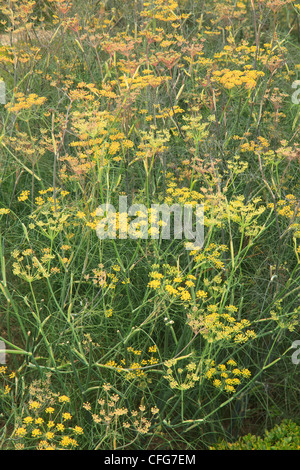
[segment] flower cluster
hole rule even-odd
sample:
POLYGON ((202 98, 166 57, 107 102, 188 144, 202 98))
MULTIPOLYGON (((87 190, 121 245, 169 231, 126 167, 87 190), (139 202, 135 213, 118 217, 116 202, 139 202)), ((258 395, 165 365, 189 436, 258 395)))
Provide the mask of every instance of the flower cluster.
POLYGON ((126 348, 126 356, 118 362, 114 360, 108 361, 105 365, 115 369, 119 372, 124 373, 127 380, 132 380, 136 378, 143 379, 147 379, 147 369, 152 366, 159 363, 159 361, 156 355, 158 353, 157 348, 155 345, 149 347, 146 353, 146 358, 145 356, 145 352, 139 349, 135 349, 130 346, 126 348), (149 353, 151 355, 149 358, 149 353))
POLYGON ((154 424, 159 414, 159 409, 155 406, 151 406, 149 411, 150 417, 146 415, 147 408, 142 401, 136 410, 130 410, 121 403, 125 400, 120 395, 110 383, 105 383, 103 386, 104 396, 97 400, 94 412, 89 402, 84 403, 83 407, 92 414, 93 421, 97 426, 100 431, 103 426, 106 429, 105 438, 111 441, 111 448, 116 449, 119 432, 119 429, 125 429, 129 432, 136 434, 146 435, 154 424))
POLYGON ((235 393, 238 386, 242 384, 243 381, 248 379, 251 377, 251 373, 248 369, 244 368, 241 369, 237 367, 237 363, 233 359, 229 359, 226 363, 222 363, 217 365, 216 366, 215 361, 211 360, 206 361, 209 368, 208 369, 205 374, 205 378, 212 381, 214 387, 221 391, 224 391, 228 393, 235 393))
POLYGON ((170 389, 176 389, 181 391, 185 391, 195 387, 196 383, 199 383, 200 379, 199 370, 196 363, 192 362, 188 363, 185 367, 177 367, 177 369, 174 367, 181 358, 177 358, 175 359, 171 359, 165 362, 164 364, 167 369, 164 377, 169 383, 170 389))
POLYGON ((71 401, 69 397, 63 394, 53 392, 50 387, 51 376, 49 374, 46 381, 37 380, 32 382, 29 388, 30 397, 24 411, 23 415, 16 424, 12 437, 16 450, 38 449, 39 450, 59 450, 76 449, 78 446, 78 437, 84 434, 83 428, 77 424, 72 412, 70 410, 71 401))
POLYGON ((7 395, 11 392, 14 382, 16 375, 16 373, 12 371, 11 373, 8 368, 8 367, 4 365, 0 365, 0 395, 1 399, 5 398, 5 395, 7 395))
POLYGON ((23 92, 19 92, 15 94, 15 102, 6 104, 5 107, 9 109, 10 113, 11 112, 17 113, 23 110, 27 110, 34 106, 39 106, 45 103, 46 99, 45 97, 40 97, 36 94, 35 93, 31 93, 26 97, 24 93, 23 92))
POLYGON ((250 329, 251 323, 248 319, 243 319, 239 321, 235 318, 235 315, 238 310, 234 305, 229 305, 222 309, 216 305, 212 304, 198 310, 196 309, 191 313, 187 313, 187 322, 194 332, 200 332, 203 337, 210 343, 219 341, 223 341, 235 344, 242 344, 252 339, 256 338, 256 333, 250 329))
POLYGON ((11 254, 15 261, 13 263, 13 274, 17 276, 30 283, 43 278, 49 278, 51 274, 56 272, 56 268, 50 268, 51 260, 56 257, 50 253, 50 249, 41 249, 45 252, 39 260, 32 249, 30 248, 25 250, 21 252, 15 248, 11 254))

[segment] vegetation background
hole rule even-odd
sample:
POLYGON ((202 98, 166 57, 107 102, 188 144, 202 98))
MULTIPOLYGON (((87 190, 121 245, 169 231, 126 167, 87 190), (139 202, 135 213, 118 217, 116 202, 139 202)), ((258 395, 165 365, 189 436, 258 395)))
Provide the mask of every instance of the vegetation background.
POLYGON ((0 448, 5 449, 152 449, 197 450, 222 448, 299 449, 299 366, 292 358, 294 341, 299 340, 300 287, 299 106, 297 81, 299 77, 300 4, 290 0, 160 0, 46 1, 0 0, 0 77, 6 89, 6 104, 0 104, 0 262, 0 340, 5 342, 7 363, 0 366, 0 448), (152 203, 204 205, 205 238, 203 248, 191 247, 189 240, 162 239, 161 232, 150 232, 152 203), (103 203, 118 205, 119 195, 127 195, 129 204, 144 203, 148 210, 126 219, 122 213, 116 213, 117 238, 98 239, 96 229, 100 219, 96 209, 103 203), (133 236, 121 238, 129 220, 133 236))

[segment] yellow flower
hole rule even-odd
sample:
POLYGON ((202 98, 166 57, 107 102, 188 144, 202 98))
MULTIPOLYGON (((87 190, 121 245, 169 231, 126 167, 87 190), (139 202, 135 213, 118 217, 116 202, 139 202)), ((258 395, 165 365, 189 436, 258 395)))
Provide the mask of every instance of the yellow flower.
POLYGON ((32 433, 32 437, 37 437, 41 435, 41 430, 37 428, 33 429, 32 433))
POLYGON ((198 290, 196 294, 197 298, 201 298, 204 299, 206 298, 208 294, 204 291, 202 290, 198 290))
POLYGON ((155 415, 156 414, 160 411, 159 410, 157 407, 152 407, 151 409, 151 413, 155 415))
POLYGON ((39 97, 37 94, 33 93, 30 94, 26 97, 24 93, 21 92, 15 93, 15 104, 9 103, 4 106, 9 109, 9 111, 16 113, 22 110, 26 110, 31 108, 34 105, 41 105, 46 101, 46 97, 39 97))
POLYGON ((29 409, 34 409, 36 410, 40 408, 41 407, 41 403, 38 402, 38 401, 34 401, 29 404, 29 409))
POLYGON ((44 421, 42 417, 37 417, 39 418, 35 419, 35 424, 37 424, 38 425, 43 423, 44 421))
POLYGON ((161 283, 159 280, 155 279, 153 280, 148 283, 148 287, 155 289, 159 288, 161 283))
POLYGON ((64 402, 69 403, 70 401, 69 397, 68 397, 65 395, 61 395, 59 398, 59 402, 62 402, 60 403, 64 402))
POLYGON ((107 309, 106 309, 104 313, 106 315, 104 316, 108 318, 111 317, 113 314, 113 309, 111 308, 107 309))
POLYGON ((77 217, 81 219, 85 218, 85 215, 82 211, 78 211, 76 215, 77 217))
POLYGON ((26 429, 23 427, 21 427, 16 430, 16 434, 18 437, 22 437, 26 435, 26 429))
POLYGON ((235 392, 235 388, 231 385, 225 385, 225 391, 228 391, 226 392, 231 393, 235 392))
POLYGON ((249 378, 251 376, 251 372, 247 369, 242 369, 242 375, 247 378, 249 378))
POLYGON ((62 416, 64 421, 67 420, 68 420, 72 419, 72 415, 70 413, 66 412, 62 414, 62 416))
POLYGON ((64 447, 68 447, 70 444, 70 438, 67 436, 63 436, 61 441, 61 445, 64 447))
POLYGON ((120 268, 121 269, 119 265, 116 265, 112 266, 112 268, 113 270, 118 272, 119 270, 120 272, 120 268))
POLYGON ((232 359, 231 359, 227 361, 227 365, 234 366, 236 366, 236 362, 232 359))
POLYGON ((188 300, 192 299, 191 298, 191 296, 189 292, 187 291, 183 291, 181 294, 181 299, 185 301, 188 300))
POLYGON ((9 214, 10 212, 10 210, 5 208, 0 208, 0 215, 3 214, 9 214))
POLYGON ((61 441, 61 445, 64 447, 72 446, 74 447, 78 445, 77 441, 74 439, 70 438, 67 436, 63 436, 61 441))
POLYGON ((35 203, 40 206, 44 204, 45 202, 42 197, 38 196, 40 197, 36 197, 35 199, 35 203))
POLYGON ((83 430, 81 427, 76 425, 73 429, 74 433, 80 435, 78 434, 83 434, 84 431, 83 430))
POLYGON ((222 383, 219 379, 215 379, 213 382, 213 385, 218 388, 221 387, 222 383))
POLYGON ((26 201, 28 199, 30 192, 29 190, 25 190, 24 192, 23 190, 18 198, 18 201, 23 202, 21 201, 26 201))

